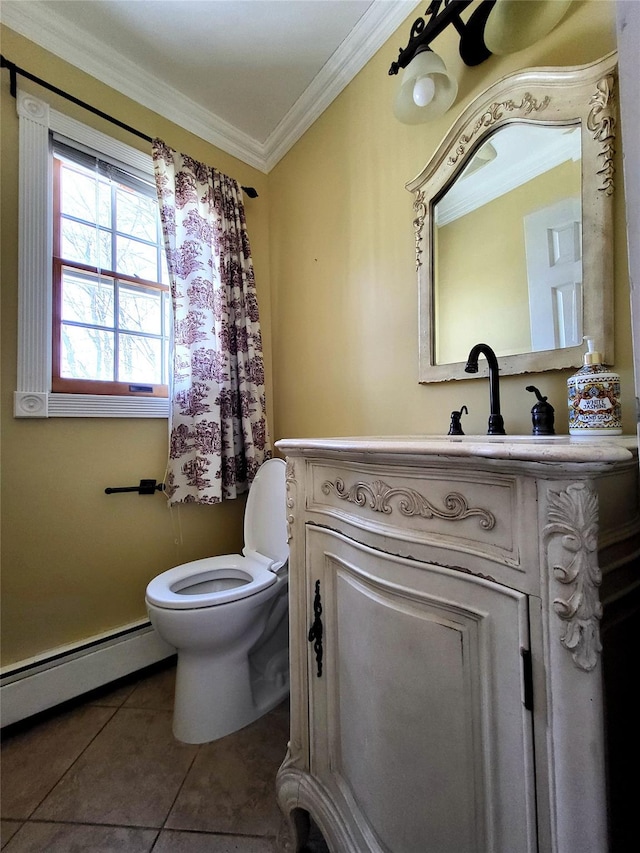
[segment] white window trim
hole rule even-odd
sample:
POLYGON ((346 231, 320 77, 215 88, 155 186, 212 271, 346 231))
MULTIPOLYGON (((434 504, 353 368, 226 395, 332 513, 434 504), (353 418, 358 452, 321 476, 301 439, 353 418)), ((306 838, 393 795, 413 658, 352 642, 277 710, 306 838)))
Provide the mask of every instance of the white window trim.
POLYGON ((112 396, 58 393, 51 393, 52 327, 52 228, 53 209, 50 139, 51 131, 115 159, 148 175, 153 175, 152 157, 54 110, 45 102, 18 89, 16 102, 19 119, 19 189, 18 344, 17 390, 14 395, 14 417, 169 417, 169 402, 166 398, 112 396))

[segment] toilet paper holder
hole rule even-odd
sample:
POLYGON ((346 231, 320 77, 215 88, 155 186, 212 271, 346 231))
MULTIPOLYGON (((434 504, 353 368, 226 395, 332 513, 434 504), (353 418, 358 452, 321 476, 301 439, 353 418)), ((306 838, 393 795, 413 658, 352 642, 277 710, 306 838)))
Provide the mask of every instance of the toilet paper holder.
POLYGON ((162 482, 158 483, 155 479, 141 479, 138 486, 120 487, 109 487, 105 488, 105 493, 107 494, 127 492, 137 492, 141 495, 148 494, 153 494, 157 491, 164 491, 166 485, 162 482))

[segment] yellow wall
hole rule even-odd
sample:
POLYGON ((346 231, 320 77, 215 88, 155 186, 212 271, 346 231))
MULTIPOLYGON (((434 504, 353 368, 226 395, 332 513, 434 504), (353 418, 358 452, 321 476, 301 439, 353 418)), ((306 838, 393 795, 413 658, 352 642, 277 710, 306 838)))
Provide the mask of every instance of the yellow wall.
MULTIPOLYGON (((419 174, 455 119, 456 113, 497 78, 526 67, 583 64, 598 59, 615 48, 614 2, 576 1, 558 27, 535 46, 505 57, 494 56, 476 68, 465 68, 457 53, 458 36, 451 26, 433 44, 459 81, 459 97, 451 111, 432 123, 407 127, 394 120, 391 107, 398 80, 386 73, 400 46, 405 44, 418 8, 269 175, 276 432, 278 437, 366 434, 446 433, 451 410, 466 404, 470 412, 463 425, 468 433, 486 433, 489 400, 486 379, 418 385, 417 285, 414 263, 413 198, 404 185, 419 174)), ((623 376, 625 431, 634 433, 632 365, 621 165, 619 160, 616 200, 616 366, 623 376)), ((531 377, 515 376, 502 379, 502 399, 507 431, 530 433, 531 394, 524 390, 531 377)), ((566 371, 537 377, 536 382, 556 409, 557 431, 567 433, 566 371)))
MULTIPOLYGON (((185 561, 241 548, 243 499, 214 507, 184 506, 169 512, 163 496, 104 495, 104 487, 134 485, 142 478, 163 479, 167 452, 167 424, 165 419, 14 419, 12 415, 16 373, 18 130, 15 102, 9 92, 9 75, 4 69, 1 76, 2 374, 2 658, 3 666, 144 618, 144 593, 147 582, 161 571, 185 561)), ((158 135, 172 145, 236 178, 241 184, 257 187, 259 198, 245 201, 265 342, 269 402, 273 399, 270 384, 270 316, 267 176, 126 98, 5 28, 2 32, 2 53, 11 61, 150 136, 158 135)), ((19 86, 48 102, 56 109, 140 149, 149 150, 146 142, 22 79, 19 86)))
POLYGON ((567 161, 534 178, 505 194, 436 230, 437 252, 435 301, 437 318, 436 363, 443 364, 465 361, 472 346, 478 342, 478 330, 482 328, 484 340, 489 340, 498 357, 531 351, 531 338, 525 240, 524 217, 568 197, 580 198, 581 170, 579 161, 567 161))
MULTIPOLYGON (((146 133, 154 135, 258 189, 260 199, 246 202, 264 334, 272 431, 273 437, 348 434, 397 434, 447 431, 450 410, 467 404, 466 432, 485 432, 488 409, 487 382, 480 380, 420 386, 417 381, 417 286, 415 274, 412 197, 403 186, 423 169, 459 110, 490 83, 507 73, 529 66, 578 64, 598 59, 615 47, 613 4, 607 0, 576 0, 559 28, 535 46, 505 58, 493 57, 477 68, 465 68, 457 55, 457 36, 451 27, 435 43, 460 82, 455 110, 429 125, 405 126, 394 120, 391 107, 397 80, 386 73, 420 8, 412 15, 267 177, 115 92, 10 31, 2 31, 2 51, 9 59, 146 133)), ((161 420, 79 419, 17 420, 12 417, 12 395, 15 385, 17 242, 17 122, 6 71, 2 73, 2 350, 3 652, 5 665, 144 617, 144 586, 154 574, 179 562, 240 547, 242 501, 211 508, 187 506, 171 517, 160 496, 104 495, 104 487, 164 476, 167 424, 161 420)), ((626 432, 632 432, 632 366, 622 191, 616 195, 616 366, 622 375, 626 432)), ((504 377, 502 384, 503 408, 508 432, 529 432, 532 398, 523 388, 531 377, 504 377)), ((36 87, 24 85, 58 109, 134 145, 145 143, 36 87)), ((565 372, 538 377, 536 383, 556 407, 558 431, 566 431, 565 372)))

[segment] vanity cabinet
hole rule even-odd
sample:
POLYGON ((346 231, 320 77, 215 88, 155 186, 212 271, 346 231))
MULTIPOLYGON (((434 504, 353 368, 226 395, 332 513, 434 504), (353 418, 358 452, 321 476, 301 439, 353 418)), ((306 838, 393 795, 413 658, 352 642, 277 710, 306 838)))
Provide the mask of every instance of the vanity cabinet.
POLYGON ((334 853, 566 853, 607 851, 605 754, 600 629, 604 588, 620 602, 636 584, 639 518, 635 440, 622 438, 593 443, 563 438, 519 442, 503 439, 350 439, 283 441, 277 445, 287 457, 287 497, 290 538, 291 740, 277 780, 279 804, 289 820, 281 847, 294 851, 302 848, 311 814, 334 853))
POLYGON ((532 850, 534 797, 530 714, 525 710, 521 650, 528 648, 527 596, 491 582, 470 577, 436 565, 388 556, 331 531, 310 527, 307 533, 308 560, 321 596, 324 655, 321 678, 312 668, 308 694, 314 717, 310 732, 310 772, 325 789, 340 812, 355 817, 362 836, 356 849, 423 850, 426 837, 438 853, 483 850, 485 838, 492 838, 491 851, 532 850))

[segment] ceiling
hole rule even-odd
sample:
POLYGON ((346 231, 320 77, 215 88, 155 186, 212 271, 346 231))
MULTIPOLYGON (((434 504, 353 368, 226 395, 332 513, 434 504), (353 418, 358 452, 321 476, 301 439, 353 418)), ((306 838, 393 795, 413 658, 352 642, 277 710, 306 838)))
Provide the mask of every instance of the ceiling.
POLYGON ((416 0, 1 0, 0 17, 5 25, 121 92, 262 171, 269 171, 417 6, 416 0))

